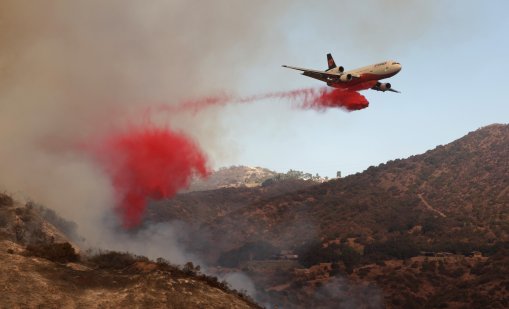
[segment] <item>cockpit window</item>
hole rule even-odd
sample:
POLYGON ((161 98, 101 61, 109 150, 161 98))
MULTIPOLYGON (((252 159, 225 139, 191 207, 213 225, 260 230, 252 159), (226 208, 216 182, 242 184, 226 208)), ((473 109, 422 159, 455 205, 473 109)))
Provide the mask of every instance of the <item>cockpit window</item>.
POLYGON ((395 62, 391 63, 394 65, 394 64, 398 64, 399 65, 401 63, 395 62))

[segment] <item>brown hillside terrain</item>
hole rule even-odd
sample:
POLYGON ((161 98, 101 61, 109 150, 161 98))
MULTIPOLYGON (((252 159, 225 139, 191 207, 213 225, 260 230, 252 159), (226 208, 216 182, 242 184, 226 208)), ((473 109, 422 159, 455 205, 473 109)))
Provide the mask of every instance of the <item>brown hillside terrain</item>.
POLYGON ((223 168, 213 172, 207 179, 197 179, 192 182, 188 192, 193 191, 201 191, 218 189, 223 188, 248 187, 252 187, 259 186, 264 181, 277 175, 278 173, 265 168, 241 166, 231 166, 233 167, 223 168))
MULTIPOLYGON (((254 279, 261 282, 265 280, 266 292, 261 298, 284 307, 299 308, 507 308, 509 304, 509 257, 506 250, 490 257, 467 257, 460 255, 440 257, 427 257, 419 256, 407 259, 393 259, 360 265, 354 268, 351 274, 332 271, 319 271, 323 264, 304 269, 296 268, 288 273, 281 282, 276 281, 281 277, 281 271, 267 269, 256 264, 268 263, 268 261, 250 262, 245 265, 246 272, 254 279), (266 282, 272 280, 272 285, 266 282)), ((273 265, 284 261, 272 261, 273 265)))
POLYGON ((509 304, 509 279, 507 275, 509 271, 509 261, 508 252, 504 251, 488 258, 467 257, 459 255, 444 257, 416 257, 404 260, 388 260, 381 266, 374 264, 367 265, 356 269, 351 278, 356 281, 376 282, 378 286, 383 287, 386 304, 391 307, 464 308, 468 307, 479 308, 507 308, 509 304))
MULTIPOLYGON (((5 249, 0 252, 0 270, 3 274, 0 278, 0 307, 5 308, 23 307, 28 308, 40 308, 44 307, 57 308, 126 308, 130 307, 145 308, 257 308, 237 296, 210 285, 206 282, 187 276, 179 276, 169 271, 159 269, 155 263, 147 263, 148 267, 139 262, 128 269, 119 270, 90 268, 84 265, 71 263, 63 264, 51 262, 43 258, 29 257, 14 253, 10 254, 5 249)), ((1 245, 16 252, 23 251, 22 247, 12 243, 3 241, 1 245)))
POLYGON ((261 308, 243 295, 231 290, 226 284, 219 282, 214 278, 200 274, 198 269, 188 263, 183 268, 174 266, 163 260, 152 262, 145 258, 133 256, 127 253, 106 253, 94 255, 77 254, 75 249, 67 242, 66 236, 44 218, 41 209, 31 204, 23 205, 17 203, 5 194, 0 194, 0 273, 0 308, 261 308))
POLYGON ((146 221, 155 222, 177 220, 184 221, 192 225, 198 226, 247 206, 266 199, 315 185, 317 183, 310 180, 292 179, 287 179, 265 186, 260 185, 253 187, 232 187, 203 191, 199 191, 181 194, 170 200, 166 200, 154 203, 149 208, 146 217, 146 221))
MULTIPOLYGON (((174 200, 152 203, 144 223, 178 220, 187 222, 196 238, 190 237, 188 247, 221 273, 240 270, 254 281, 258 288, 257 300, 284 308, 507 308, 509 304, 509 158, 509 125, 491 125, 473 132, 451 143, 403 160, 394 160, 354 175, 320 184, 309 181, 287 179, 252 187, 243 186, 179 194, 174 200), (279 259, 277 255, 282 249, 289 250, 290 260, 279 259)), ((9 202, 5 195, 0 195, 0 238, 4 251, 0 252, 0 270, 8 274, 0 283, 2 306, 111 307, 135 306, 180 308, 204 306, 208 308, 257 308, 249 300, 209 277, 200 275, 192 264, 180 269, 163 261, 153 262, 146 259, 118 253, 96 257, 75 254, 71 246, 60 246, 72 229, 72 224, 61 220, 47 222, 40 209, 9 202), (55 287, 48 295, 43 295, 42 288, 55 287), (26 295, 32 281, 34 296, 26 295)))
POLYGON ((439 245, 446 242, 456 242, 480 245, 509 240, 509 125, 492 125, 470 133, 461 139, 407 159, 390 161, 377 167, 371 167, 361 173, 271 198, 261 200, 217 218, 205 228, 219 238, 229 237, 227 242, 234 248, 248 241, 261 239, 283 248, 294 247, 313 238, 331 239, 353 237, 361 244, 384 240, 396 235, 410 235, 416 242, 439 245))
MULTIPOLYGON (((342 307, 393 308, 446 307, 450 308, 479 307, 506 308, 509 301, 509 261, 505 250, 509 247, 509 125, 491 125, 473 132, 451 143, 406 159, 390 161, 357 174, 324 183, 267 196, 256 190, 236 191, 217 191, 199 203, 204 206, 221 204, 224 212, 207 212, 207 219, 199 219, 203 214, 198 211, 196 215, 201 227, 199 234, 209 236, 208 244, 215 244, 208 252, 220 264, 237 266, 249 275, 264 292, 260 298, 274 304, 298 308, 336 308, 339 303, 342 307), (299 254, 297 266, 288 269, 288 263, 262 261, 269 255, 259 254, 259 249, 270 253, 278 249, 292 249, 299 254), (319 262, 330 263, 326 271, 313 272, 319 262), (474 250, 480 251, 484 258, 467 257, 474 250), (256 268, 256 263, 266 263, 256 268)), ((193 220, 193 215, 188 215, 186 220, 193 220)), ((174 212, 172 219, 179 218, 174 212)))

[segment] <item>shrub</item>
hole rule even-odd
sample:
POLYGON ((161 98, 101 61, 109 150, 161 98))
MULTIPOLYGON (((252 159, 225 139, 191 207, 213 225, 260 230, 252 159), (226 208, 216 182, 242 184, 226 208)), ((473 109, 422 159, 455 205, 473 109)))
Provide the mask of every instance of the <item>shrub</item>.
POLYGON ((4 193, 0 193, 0 206, 11 206, 15 203, 14 202, 12 198, 12 197, 4 193))
POLYGON ((454 278, 458 278, 464 275, 465 274, 465 270, 462 268, 458 268, 454 270, 450 273, 450 276, 454 278))
POLYGON ((66 242, 62 243, 42 244, 36 244, 28 245, 26 249, 28 254, 28 255, 35 256, 47 259, 51 261, 63 263, 69 262, 73 262, 77 261, 79 257, 70 243, 66 242))
POLYGON ((3 214, 0 214, 0 228, 6 227, 9 223, 11 221, 9 217, 3 214))
POLYGON ((355 250, 347 245, 343 245, 342 247, 341 245, 341 251, 340 258, 343 262, 345 266, 348 273, 351 273, 354 267, 360 263, 361 259, 361 255, 355 250))
POLYGON ((439 233, 443 232, 443 227, 445 224, 444 220, 443 220, 439 218, 431 217, 427 217, 422 224, 422 233, 425 234, 435 233, 439 233))
POLYGON ((241 247, 236 249, 231 250, 222 254, 221 255, 218 260, 219 265, 226 267, 237 267, 243 262, 251 260, 263 260, 271 258, 275 254, 279 253, 280 250, 269 243, 261 241, 247 243, 241 247))
POLYGON ((198 265, 195 266, 192 262, 187 262, 182 269, 185 274, 192 276, 199 274, 201 267, 198 265))
POLYGON ((406 259, 415 256, 419 255, 419 246, 412 241, 412 239, 403 236, 387 240, 388 241, 374 243, 366 246, 363 253, 367 256, 376 256, 380 259, 380 255, 387 257, 401 259, 406 259))
POLYGON ((305 267, 309 267, 321 263, 328 263, 326 262, 334 263, 338 263, 340 255, 339 245, 331 244, 325 248, 322 245, 321 241, 315 240, 303 246, 297 250, 299 263, 305 267))
POLYGON ((71 221, 66 220, 61 217, 53 210, 45 207, 41 205, 34 204, 33 202, 27 202, 27 209, 31 209, 33 208, 45 219, 52 224, 58 229, 68 236, 72 239, 77 237, 77 224, 71 221))
POLYGON ((98 254, 98 255, 91 257, 89 261, 96 265, 97 267, 102 268, 119 269, 123 269, 133 264, 137 261, 148 261, 148 259, 144 257, 136 256, 129 253, 125 253, 110 251, 110 252, 98 254))

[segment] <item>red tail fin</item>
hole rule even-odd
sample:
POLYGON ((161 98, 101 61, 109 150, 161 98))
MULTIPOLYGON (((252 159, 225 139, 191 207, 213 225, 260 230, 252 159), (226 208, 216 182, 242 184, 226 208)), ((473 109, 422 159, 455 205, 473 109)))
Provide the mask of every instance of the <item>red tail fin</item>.
POLYGON ((328 70, 330 70, 337 67, 333 58, 330 52, 329 54, 328 52, 327 56, 328 70))

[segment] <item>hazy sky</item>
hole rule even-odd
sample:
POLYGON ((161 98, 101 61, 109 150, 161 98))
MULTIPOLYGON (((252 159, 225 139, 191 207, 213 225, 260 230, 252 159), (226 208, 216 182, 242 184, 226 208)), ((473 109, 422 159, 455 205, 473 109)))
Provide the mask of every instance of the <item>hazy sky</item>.
POLYGON ((509 103, 506 98, 509 46, 509 22, 506 16, 509 6, 508 1, 375 1, 344 5, 337 1, 293 4, 284 9, 275 30, 285 33, 285 52, 277 51, 253 62, 245 58, 243 63, 232 63, 246 67, 239 92, 251 92, 319 86, 323 83, 300 75, 296 72, 278 66, 284 64, 320 69, 326 68, 325 53, 332 52, 337 64, 349 69, 393 58, 402 63, 403 71, 388 80, 401 94, 370 91, 363 92, 370 102, 369 109, 349 113, 339 110, 329 110, 324 113, 291 109, 286 102, 267 101, 251 106, 230 107, 221 118, 226 127, 232 128, 227 135, 238 150, 238 156, 224 164, 241 164, 267 167, 280 171, 299 169, 332 177, 339 169, 345 174, 355 173, 385 161, 421 153, 438 145, 450 142, 480 127, 493 123, 507 123, 509 118, 509 103))
MULTIPOLYGON (((195 115, 164 114, 156 120, 183 131, 194 138, 207 155, 213 167, 232 165, 260 166, 284 172, 292 168, 333 177, 339 169, 345 175, 361 171, 372 165, 422 152, 453 140, 484 125, 507 122, 509 108, 505 97, 509 23, 505 15, 509 7, 507 1, 422 1, 414 0, 326 1, 213 1, 155 0, 147 3, 133 0, 48 1, 4 0, 0 2, 0 139, 4 143, 0 155, 0 185, 7 190, 25 192, 50 204, 67 204, 59 192, 67 191, 69 200, 103 190, 108 181, 97 167, 74 146, 141 119, 142 111, 156 106, 176 104, 182 100, 226 93, 242 96, 311 87, 323 87, 323 83, 280 66, 285 64, 318 69, 326 69, 326 53, 333 53, 337 64, 350 69, 390 59, 402 62, 403 71, 388 80, 401 94, 363 91, 370 102, 369 108, 349 113, 341 110, 298 110, 288 101, 274 100, 212 108, 195 115)), ((107 191, 101 199, 108 202, 107 191)))

